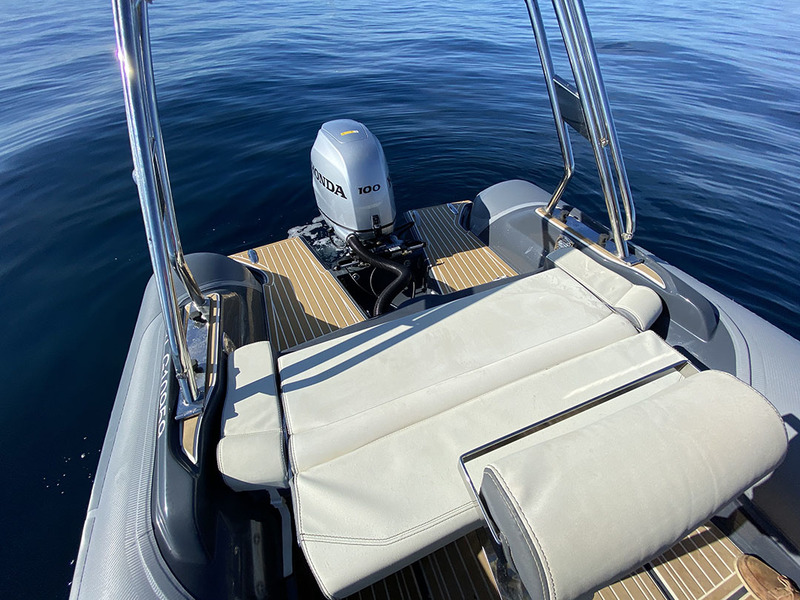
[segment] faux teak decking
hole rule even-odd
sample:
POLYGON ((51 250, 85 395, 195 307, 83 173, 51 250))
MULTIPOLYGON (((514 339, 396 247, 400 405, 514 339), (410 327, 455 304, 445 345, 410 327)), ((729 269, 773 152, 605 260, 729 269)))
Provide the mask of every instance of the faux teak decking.
POLYGON ((325 270, 306 245, 300 238, 291 238, 232 255, 231 258, 258 269, 266 274, 265 295, 267 306, 270 338, 279 352, 320 336, 364 320, 365 315, 331 274, 325 270), (258 262, 250 260, 253 252, 258 262))
MULTIPOLYGON (((713 524, 708 523, 693 532, 660 557, 629 576, 597 592, 592 600, 756 600, 746 589, 736 573, 735 563, 742 551, 713 524)), ((500 599, 476 534, 472 533, 378 583, 350 597, 350 600, 427 600, 500 599)))
MULTIPOLYGON (((320 263, 301 238, 290 238, 231 255, 232 258, 264 273, 266 277, 265 292, 269 314, 270 339, 280 352, 365 319, 365 315, 335 278, 320 263)), ((413 211, 406 216, 414 220, 417 237, 427 243, 425 251, 429 262, 431 282, 444 294, 465 289, 518 274, 493 251, 470 232, 463 229, 456 221, 462 204, 447 204, 413 211)))
POLYGON ((440 205, 412 211, 406 215, 409 219, 414 221, 417 237, 426 242, 426 254, 430 263, 431 277, 435 280, 442 294, 465 289, 518 274, 490 248, 481 242, 475 235, 458 225, 458 216, 466 203, 440 205))

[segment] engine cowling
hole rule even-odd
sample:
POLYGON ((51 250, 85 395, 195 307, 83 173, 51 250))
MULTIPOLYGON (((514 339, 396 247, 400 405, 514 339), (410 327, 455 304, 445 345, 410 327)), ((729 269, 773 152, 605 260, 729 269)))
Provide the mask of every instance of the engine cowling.
POLYGON ((392 188, 385 156, 378 140, 362 123, 348 119, 328 121, 321 126, 311 151, 311 162, 314 192, 319 211, 338 237, 344 240, 352 233, 365 240, 393 232, 396 213, 392 188))

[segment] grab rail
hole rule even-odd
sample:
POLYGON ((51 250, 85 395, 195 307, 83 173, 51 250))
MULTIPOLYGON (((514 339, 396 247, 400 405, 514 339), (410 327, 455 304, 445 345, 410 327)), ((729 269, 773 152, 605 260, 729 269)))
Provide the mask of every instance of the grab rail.
POLYGON ((617 255, 620 259, 632 261, 627 245, 635 230, 635 211, 631 192, 593 42, 581 0, 552 0, 555 13, 577 90, 573 89, 554 73, 552 59, 538 0, 525 0, 535 37, 564 162, 564 174, 545 210, 546 217, 551 215, 574 171, 574 161, 571 143, 566 124, 571 125, 589 140, 593 150, 617 255), (623 228, 621 215, 620 198, 625 212, 625 223, 623 228), (570 113, 571 119, 564 116, 565 111, 570 113))
POLYGON ((178 412, 179 418, 200 412, 203 399, 202 387, 198 388, 192 357, 189 350, 178 301, 174 277, 176 275, 186 288, 194 308, 191 318, 200 323, 207 323, 209 305, 185 261, 176 224, 176 220, 158 114, 151 57, 147 15, 147 2, 140 0, 114 0, 113 5, 117 45, 117 57, 120 64, 130 142, 134 166, 133 176, 137 187, 154 275, 156 282, 171 354, 182 397, 178 412))

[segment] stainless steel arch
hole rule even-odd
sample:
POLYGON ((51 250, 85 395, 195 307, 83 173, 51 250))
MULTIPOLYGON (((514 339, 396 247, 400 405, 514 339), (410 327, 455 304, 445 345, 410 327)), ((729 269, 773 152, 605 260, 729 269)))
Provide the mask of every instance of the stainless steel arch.
POLYGON ((574 163, 571 143, 562 109, 572 107, 571 113, 580 115, 581 123, 570 122, 589 140, 593 150, 617 256, 626 261, 632 261, 627 245, 635 230, 635 211, 631 192, 591 34, 581 0, 552 0, 556 18, 564 43, 577 91, 559 96, 559 88, 566 91, 566 84, 555 74, 538 0, 525 0, 535 36, 565 167, 564 175, 546 209, 547 216, 552 213, 574 171, 574 163), (573 102, 578 106, 565 106, 573 102), (624 226, 622 215, 624 209, 624 226))
POLYGON ((178 233, 164 149, 158 116, 147 20, 147 2, 140 0, 115 0, 113 4, 118 58, 121 72, 130 142, 134 166, 133 176, 137 186, 155 280, 157 284, 172 360, 180 386, 183 410, 179 410, 179 417, 202 409, 202 393, 197 384, 178 302, 175 281, 176 276, 185 287, 194 306, 194 318, 200 321, 207 320, 208 304, 185 261, 178 233))

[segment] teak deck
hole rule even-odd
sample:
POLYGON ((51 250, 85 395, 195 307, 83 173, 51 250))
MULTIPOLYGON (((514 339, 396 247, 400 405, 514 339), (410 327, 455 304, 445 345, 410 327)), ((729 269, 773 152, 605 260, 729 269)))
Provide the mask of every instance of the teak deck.
POLYGON ((233 259, 260 270, 268 278, 265 285, 270 337, 279 352, 320 336, 364 320, 365 315, 331 274, 325 270, 303 241, 299 238, 291 238, 232 255, 233 259), (256 253, 257 263, 250 259, 250 252, 256 253))
MULTIPOLYGON (((598 591, 592 600, 757 600, 746 589, 736 573, 735 563, 742 551, 713 524, 708 523, 693 532, 656 560, 621 580, 598 591)), ((476 533, 472 533, 352 596, 347 600, 454 600, 459 599, 496 600, 500 598, 489 570, 476 533)))
POLYGON ((375 584, 351 596, 346 600, 454 600, 458 599, 491 600, 499 600, 500 596, 494 583, 477 534, 474 532, 463 537, 375 584))
POLYGON ((744 587, 736 571, 736 560, 743 552, 714 525, 708 524, 696 530, 652 563, 655 575, 674 600, 757 600, 744 587))
POLYGON ((459 225, 458 216, 466 203, 453 203, 410 211, 406 216, 415 223, 414 228, 418 238, 427 243, 425 251, 431 267, 431 275, 437 282, 442 294, 465 289, 506 277, 518 274, 494 252, 473 234, 459 225))
MULTIPOLYGON (((261 271, 267 279, 265 286, 270 338, 279 352, 283 351, 331 332, 364 320, 366 316, 335 278, 322 266, 301 238, 291 238, 230 255, 236 260, 261 271)), ((415 222, 414 230, 418 238, 426 242, 425 252, 430 264, 430 274, 443 295, 518 274, 472 233, 462 228, 457 222, 458 216, 466 203, 441 205, 412 211, 407 216, 415 222)))

